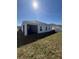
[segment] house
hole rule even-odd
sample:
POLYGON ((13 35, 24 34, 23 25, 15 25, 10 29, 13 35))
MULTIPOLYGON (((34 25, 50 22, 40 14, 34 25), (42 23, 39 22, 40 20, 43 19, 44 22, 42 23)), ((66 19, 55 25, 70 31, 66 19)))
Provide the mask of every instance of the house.
POLYGON ((52 26, 52 30, 55 30, 57 32, 62 32, 62 25, 51 24, 52 26))
POLYGON ((35 20, 31 21, 23 21, 21 28, 23 33, 25 34, 23 35, 27 35, 26 36, 30 34, 43 33, 52 31, 52 25, 50 24, 48 24, 35 20))

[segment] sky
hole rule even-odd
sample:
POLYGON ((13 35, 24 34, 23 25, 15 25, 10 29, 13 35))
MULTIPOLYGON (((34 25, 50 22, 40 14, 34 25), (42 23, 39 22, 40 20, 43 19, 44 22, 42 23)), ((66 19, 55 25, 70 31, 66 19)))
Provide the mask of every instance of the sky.
POLYGON ((62 24, 62 0, 17 0, 17 25, 22 25, 20 24, 24 21, 30 21, 28 20, 32 21, 30 20, 36 20, 46 23, 50 24, 51 23, 58 24, 62 24))

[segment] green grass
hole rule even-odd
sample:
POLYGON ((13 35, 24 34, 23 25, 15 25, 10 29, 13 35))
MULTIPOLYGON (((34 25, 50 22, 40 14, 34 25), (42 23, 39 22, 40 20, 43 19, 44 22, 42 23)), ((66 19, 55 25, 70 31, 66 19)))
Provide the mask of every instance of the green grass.
POLYGON ((18 48, 17 49, 17 59, 62 59, 61 56, 62 58, 61 52, 62 54, 61 49, 62 51, 62 33, 60 32, 55 34, 54 34, 41 39, 35 42, 22 46, 18 48))

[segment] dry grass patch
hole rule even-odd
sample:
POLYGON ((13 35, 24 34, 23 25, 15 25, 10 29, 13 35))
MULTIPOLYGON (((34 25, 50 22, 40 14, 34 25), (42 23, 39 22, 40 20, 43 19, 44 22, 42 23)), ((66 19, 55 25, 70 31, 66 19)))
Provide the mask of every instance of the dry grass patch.
POLYGON ((62 33, 60 32, 55 34, 54 34, 41 39, 35 42, 22 46, 18 48, 17 49, 17 59, 63 59, 61 58, 62 56, 61 55, 62 51, 61 53, 62 48, 61 50, 62 46, 62 33))

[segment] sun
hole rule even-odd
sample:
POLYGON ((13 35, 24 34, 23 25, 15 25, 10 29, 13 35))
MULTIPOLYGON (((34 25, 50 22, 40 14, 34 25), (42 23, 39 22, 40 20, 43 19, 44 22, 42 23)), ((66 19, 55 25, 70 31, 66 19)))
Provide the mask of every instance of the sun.
POLYGON ((35 0, 33 0, 32 3, 34 9, 37 9, 38 7, 37 1, 35 0))

